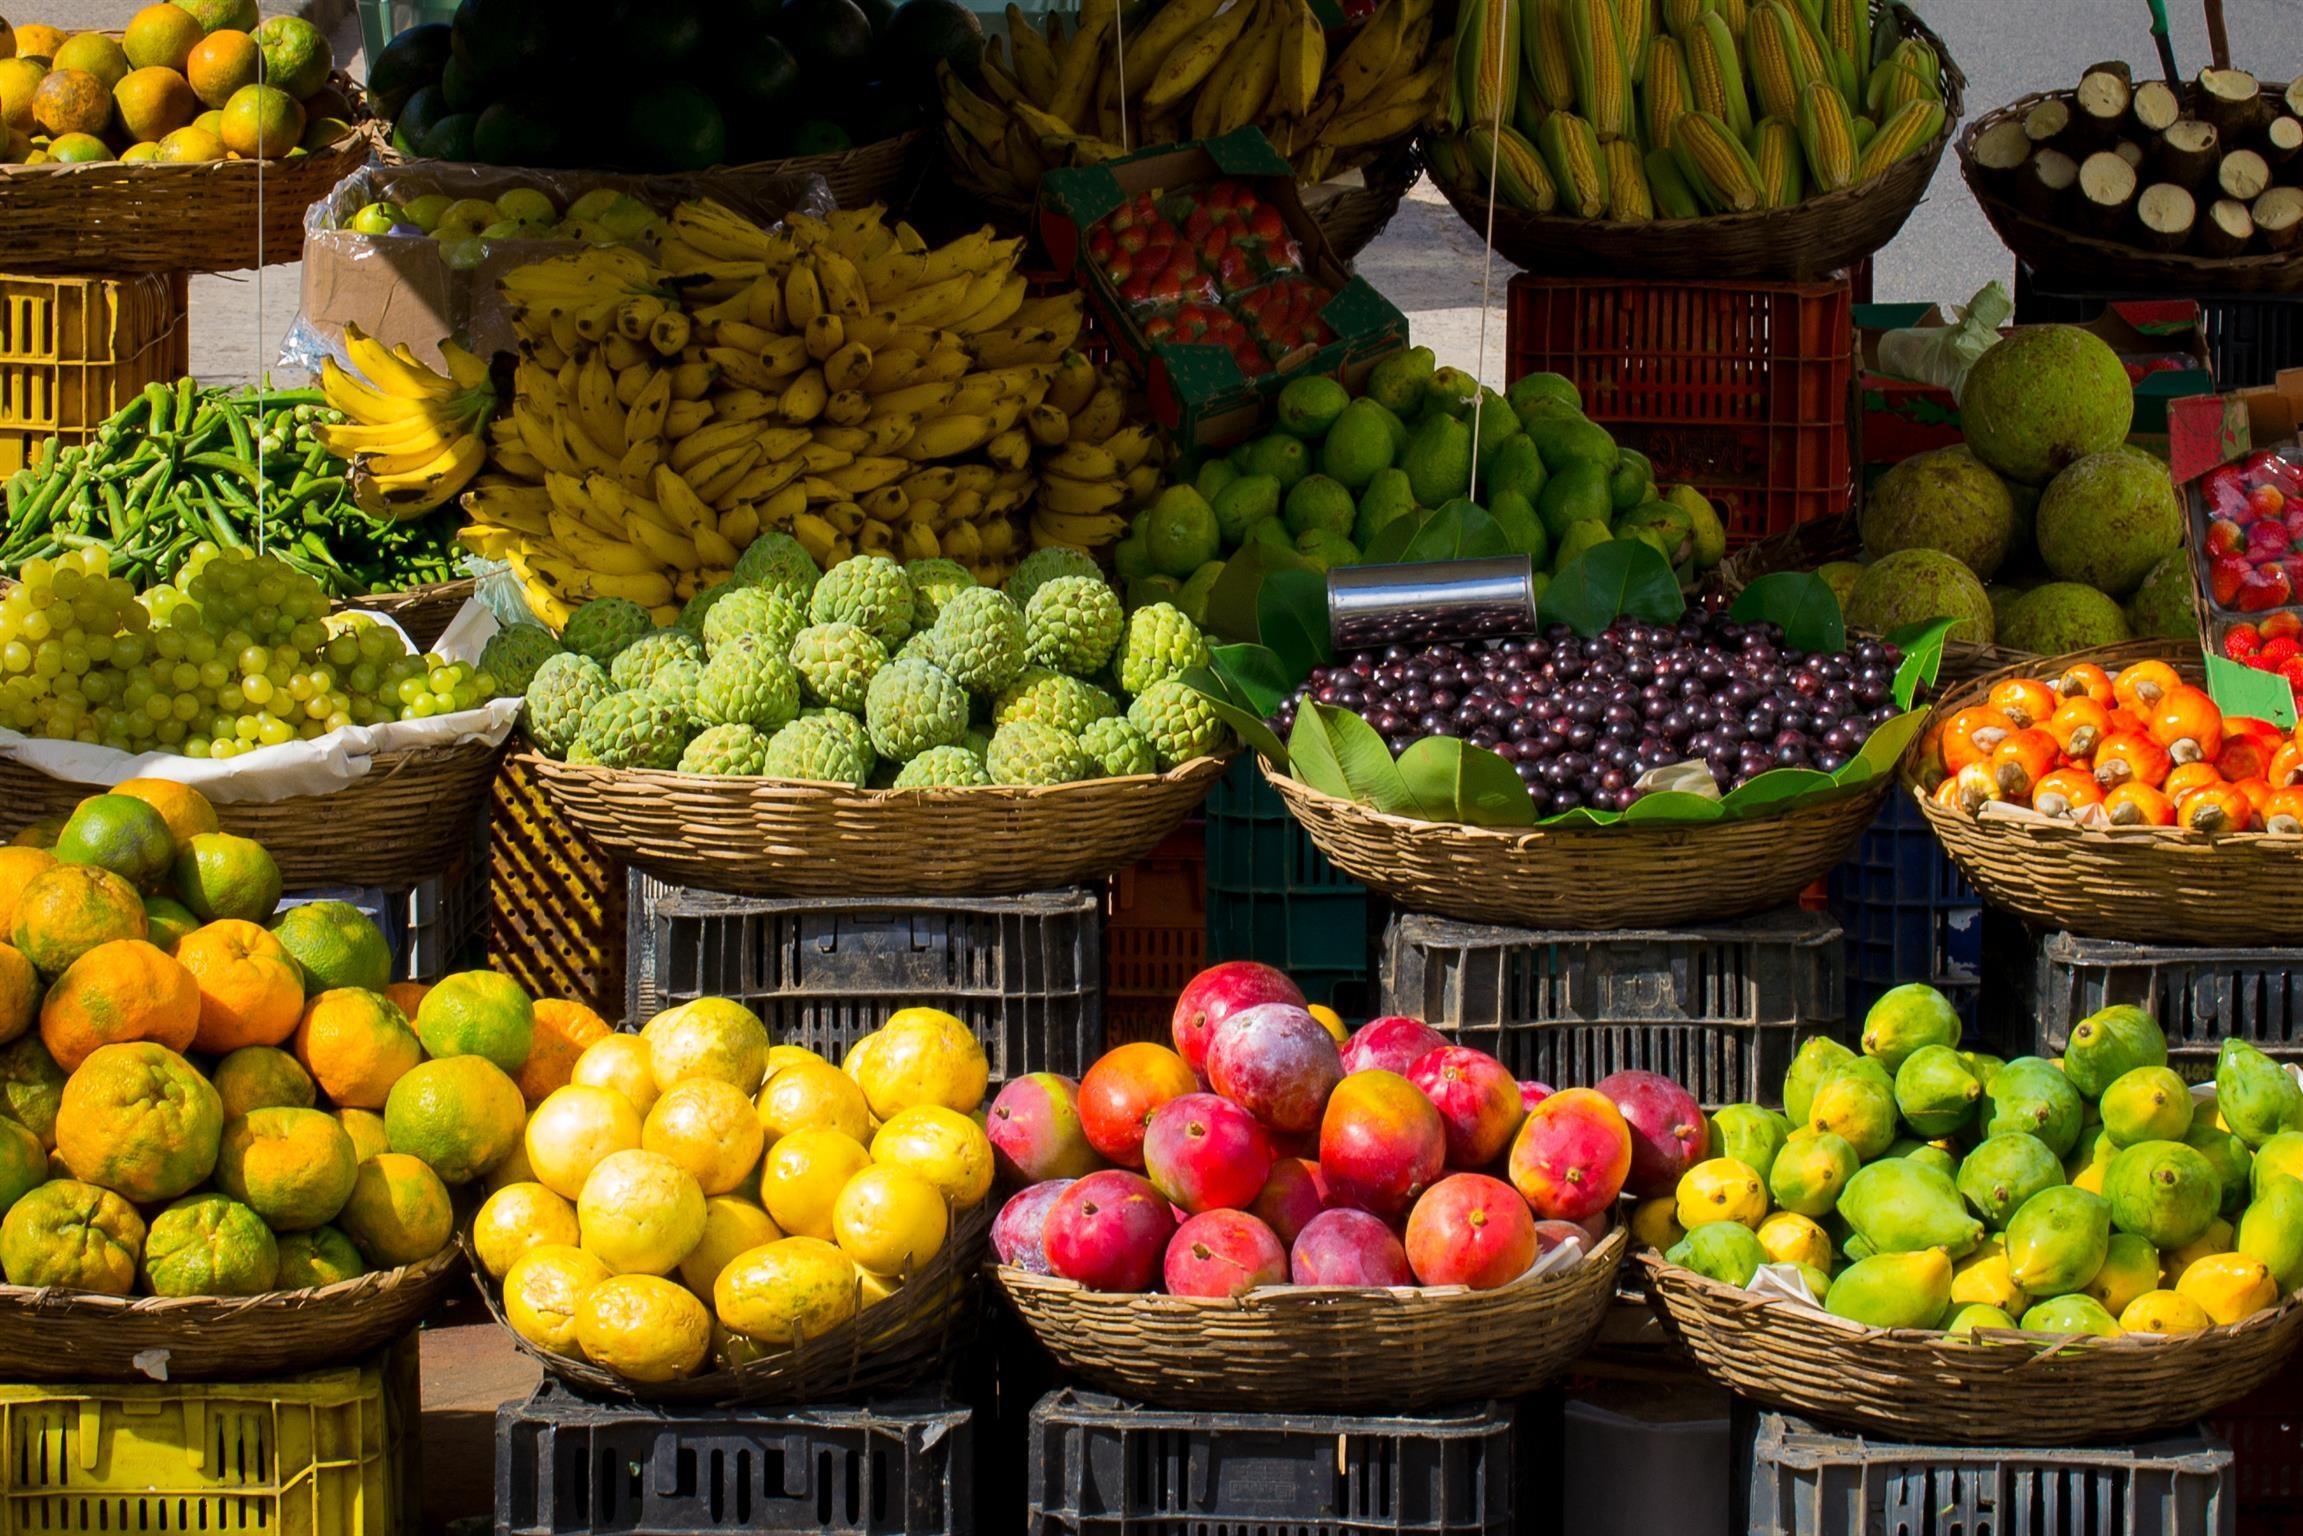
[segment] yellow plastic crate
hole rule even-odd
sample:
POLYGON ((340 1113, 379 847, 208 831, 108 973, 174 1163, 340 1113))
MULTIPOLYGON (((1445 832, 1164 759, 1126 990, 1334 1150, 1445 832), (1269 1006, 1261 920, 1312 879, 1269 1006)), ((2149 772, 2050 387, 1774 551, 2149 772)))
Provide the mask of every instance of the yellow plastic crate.
POLYGON ((100 425, 152 381, 173 383, 188 371, 187 280, 183 273, 111 278, 0 275, 0 474, 11 474, 27 462, 42 440, 53 435, 67 446, 86 442, 100 425))
POLYGON ((0 1386, 0 1536, 82 1532, 127 1533, 263 1531, 270 1536, 390 1536, 399 1529, 412 1484, 405 1471, 415 1437, 409 1365, 389 1352, 368 1364, 266 1382, 223 1384, 117 1384, 0 1386))

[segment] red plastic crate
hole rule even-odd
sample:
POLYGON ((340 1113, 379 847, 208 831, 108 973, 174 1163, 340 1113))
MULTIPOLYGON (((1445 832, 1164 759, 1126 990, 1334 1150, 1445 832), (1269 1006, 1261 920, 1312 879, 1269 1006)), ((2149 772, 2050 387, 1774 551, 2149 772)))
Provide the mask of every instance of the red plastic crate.
POLYGON ((1720 505, 1730 549, 1848 510, 1854 495, 1852 290, 1846 281, 1768 284, 1620 282, 1518 275, 1509 283, 1507 368, 1512 380, 1534 371, 1560 372, 1579 386, 1590 418, 1654 461, 1658 481, 1692 483, 1720 505))
POLYGON ((1107 904, 1105 1033, 1106 1049, 1136 1040, 1168 1041, 1175 1002, 1185 984, 1203 967, 1206 948, 1206 838, 1204 822, 1185 823, 1133 866, 1112 876, 1107 904))

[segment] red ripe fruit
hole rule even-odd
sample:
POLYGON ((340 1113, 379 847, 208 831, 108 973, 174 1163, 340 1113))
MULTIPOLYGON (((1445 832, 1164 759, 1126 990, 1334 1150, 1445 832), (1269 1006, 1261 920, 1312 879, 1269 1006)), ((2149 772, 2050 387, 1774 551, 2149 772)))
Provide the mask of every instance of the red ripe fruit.
POLYGON ((1171 1017, 1171 1031, 1176 1051, 1195 1072, 1205 1076, 1207 1053, 1217 1026, 1234 1014, 1265 1003, 1288 1003, 1300 1008, 1307 1002, 1301 991, 1284 972, 1254 961, 1229 961, 1203 969, 1184 986, 1171 1017))

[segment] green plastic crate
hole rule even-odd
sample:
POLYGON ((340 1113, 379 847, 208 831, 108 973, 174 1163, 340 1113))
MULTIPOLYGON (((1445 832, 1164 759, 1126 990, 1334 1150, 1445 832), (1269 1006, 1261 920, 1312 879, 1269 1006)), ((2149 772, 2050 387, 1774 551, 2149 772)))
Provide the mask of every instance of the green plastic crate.
POLYGON ((1243 755, 1217 784, 1207 803, 1207 962, 1246 958, 1279 967, 1294 979, 1311 1002, 1326 1004, 1349 1018, 1365 1018, 1374 1006, 1377 942, 1383 917, 1382 901, 1327 860, 1265 782, 1251 757, 1243 755))

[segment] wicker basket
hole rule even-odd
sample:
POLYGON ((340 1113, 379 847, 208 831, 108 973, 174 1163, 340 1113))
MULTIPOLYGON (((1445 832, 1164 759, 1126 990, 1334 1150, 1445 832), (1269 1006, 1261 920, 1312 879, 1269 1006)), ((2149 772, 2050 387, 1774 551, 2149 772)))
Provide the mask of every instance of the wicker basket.
POLYGON ((1095 881, 1135 862, 1196 808, 1223 772, 1228 758, 1198 758, 1167 773, 1081 781, 1055 786, 876 791, 800 781, 572 766, 527 751, 517 760, 542 783, 556 810, 604 854, 678 882, 733 892, 797 896, 1011 894, 1095 881))
MULTIPOLYGON (((499 1286, 473 1258, 470 1270, 488 1309, 521 1349, 551 1374, 588 1395, 665 1404, 725 1406, 845 1400, 915 1385, 974 1337, 980 1314, 976 1277, 988 1253, 992 1203, 987 1201, 957 1218, 945 1245, 931 1261, 890 1294, 845 1325, 805 1343, 745 1363, 670 1382, 636 1383, 586 1361, 542 1350, 510 1327, 499 1286)), ((463 1240, 470 1255, 468 1229, 463 1240)))
MULTIPOLYGON (((714 181, 750 184, 817 175, 825 180, 836 208, 858 209, 877 201, 901 208, 909 191, 903 181, 921 137, 917 129, 838 153, 792 157, 682 173, 676 179, 694 190, 683 189, 682 195, 711 195, 714 181)), ((387 165, 424 164, 387 147, 380 151, 380 160, 387 165)))
MULTIPOLYGON (((452 746, 377 754, 368 772, 329 794, 266 802, 216 802, 221 829, 262 842, 278 866, 286 890, 349 886, 404 889, 432 878, 468 855, 474 823, 486 798, 502 748, 475 741, 452 746)), ((12 760, 0 759, 0 803, 25 820, 62 815, 103 786, 55 779, 12 760)))
MULTIPOLYGON (((366 122, 335 144, 292 158, 172 164, 0 165, 0 244, 11 272, 124 273, 237 270, 297 261, 302 254, 304 210, 372 156, 376 141, 366 122)), ((360 89, 339 72, 330 81, 365 112, 360 89)))
POLYGON ((380 593, 337 599, 335 611, 356 610, 384 615, 399 625, 419 652, 428 651, 476 590, 476 581, 470 577, 451 581, 421 585, 398 592, 380 593))
MULTIPOLYGON (((2066 823, 1971 818, 1936 803, 1919 782, 1922 761, 1916 746, 1901 769, 1904 792, 1916 794, 1923 815, 1958 869, 1987 901, 2032 923, 2081 935, 2144 943, 2281 946, 2303 943, 2303 907, 2265 894, 2292 890, 2303 877, 2303 838, 2250 832, 2213 836, 2176 828, 2093 829, 2066 823)), ((1938 705, 1945 718, 1981 700, 1991 686, 2009 676, 2054 676, 2075 662, 2092 661, 2112 671, 2143 659, 2168 660, 2193 683, 2203 677, 2199 654, 2161 639, 2138 641, 1991 672, 1947 694, 1938 705)))
POLYGON ((1522 268, 1548 276, 1603 275, 1630 279, 1803 281, 1823 278, 1866 259, 1893 239, 1924 195, 1964 108, 1965 78, 1933 32, 1907 6, 1893 2, 1873 9, 1934 47, 1943 64, 1940 80, 1946 111, 1944 130, 1932 143, 1868 182, 1804 200, 1788 208, 1680 219, 1627 222, 1536 214, 1488 202, 1479 188, 1457 185, 1434 174, 1442 193, 1484 242, 1491 233, 1495 251, 1522 268))
POLYGON ((1724 1387, 1769 1407, 1851 1426, 1887 1438, 1933 1444, 2056 1445, 2121 1442, 2189 1424, 2273 1377, 2303 1336, 2303 1299, 2233 1324, 2184 1335, 2073 1340, 1996 1334, 1983 1341, 1962 1341, 1935 1332, 1872 1329, 1794 1302, 1761 1296, 1672 1265, 1651 1252, 1641 1256, 1651 1304, 1666 1328, 1707 1374, 1724 1387))
POLYGON ((1388 147, 1358 172, 1362 185, 1330 188, 1325 185, 1302 188, 1306 210, 1318 224, 1337 258, 1348 263, 1379 236, 1424 171, 1419 147, 1412 137, 1388 147))
MULTIPOLYGON (((2005 245, 2052 291, 2067 285, 2081 292, 2121 292, 2218 295, 2277 294, 2303 291, 2303 248, 2226 258, 2158 252, 2084 234, 2064 225, 2036 218, 2002 197, 1973 159, 1973 147, 1980 133, 2001 122, 2020 117, 2049 96, 2070 99, 2071 92, 2034 93, 1976 119, 1960 137, 1958 152, 1962 171, 1979 206, 2005 245)), ((2286 111, 2281 91, 2264 92, 2275 114, 2286 111)))
POLYGON ((463 1281, 464 1261, 453 1245, 421 1263, 359 1276, 327 1286, 238 1297, 122 1297, 59 1289, 0 1285, 0 1379, 11 1381, 146 1381, 154 1378, 137 1363, 144 1355, 172 1381, 213 1382, 278 1376, 344 1363, 384 1347, 413 1329, 463 1281))
POLYGON ((1839 797, 1794 811, 1693 825, 1622 824, 1501 830, 1391 816, 1319 791, 1260 764, 1267 779, 1330 862, 1409 910, 1462 920, 1534 928, 1606 929, 1665 926, 1697 918, 1724 919, 1787 905, 1846 857, 1872 820, 1894 780, 1885 774, 1839 797))
POLYGON ((1488 1291, 1283 1286, 1228 1300, 1092 1291, 1070 1281, 999 1266, 994 1272, 1015 1311, 1060 1364, 1102 1389, 1162 1407, 1262 1412, 1384 1409, 1395 1413, 1482 1397, 1515 1397, 1538 1390, 1586 1351, 1607 1315, 1628 1238, 1618 1227, 1579 1265, 1535 1280, 1488 1291))

